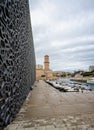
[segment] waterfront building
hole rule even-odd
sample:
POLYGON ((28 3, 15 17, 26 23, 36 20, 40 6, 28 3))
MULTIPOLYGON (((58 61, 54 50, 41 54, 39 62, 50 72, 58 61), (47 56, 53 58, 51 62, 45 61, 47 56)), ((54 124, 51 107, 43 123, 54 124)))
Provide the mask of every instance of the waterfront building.
POLYGON ((39 64, 37 65, 36 66, 36 80, 41 80, 39 79, 44 80, 46 79, 46 78, 43 68, 43 66, 39 64))
POLYGON ((53 74, 54 76, 59 77, 71 77, 71 73, 62 71, 54 71, 53 74))
POLYGON ((44 58, 44 70, 42 65, 36 65, 36 80, 46 80, 57 79, 55 78, 57 77, 53 76, 53 72, 50 68, 49 56, 47 55, 45 55, 44 58))
POLYGON ((50 69, 50 64, 49 57, 50 56, 46 55, 44 57, 44 68, 43 66, 38 64, 37 66, 36 64, 36 80, 54 80, 58 78, 59 77, 71 77, 71 73, 62 71, 54 71, 50 69))
POLYGON ((92 65, 93 66, 89 66, 89 71, 93 71, 94 70, 94 66, 92 65))

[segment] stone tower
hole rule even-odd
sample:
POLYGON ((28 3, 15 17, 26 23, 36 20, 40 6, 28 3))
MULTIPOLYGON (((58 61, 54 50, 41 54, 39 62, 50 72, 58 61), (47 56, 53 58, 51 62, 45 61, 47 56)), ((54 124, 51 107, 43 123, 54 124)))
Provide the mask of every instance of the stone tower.
POLYGON ((50 70, 49 67, 49 57, 50 56, 46 55, 44 57, 44 71, 49 71, 50 70))

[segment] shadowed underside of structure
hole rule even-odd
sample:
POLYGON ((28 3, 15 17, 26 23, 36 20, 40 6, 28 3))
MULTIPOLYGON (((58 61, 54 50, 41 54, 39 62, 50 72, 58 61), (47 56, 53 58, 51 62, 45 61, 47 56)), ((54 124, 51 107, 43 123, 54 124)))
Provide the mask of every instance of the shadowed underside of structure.
POLYGON ((12 121, 16 114, 19 110, 22 104, 29 92, 35 80, 35 58, 34 51, 32 34, 30 22, 30 17, 28 0, 0 0, 0 129, 5 126, 9 124, 12 121))

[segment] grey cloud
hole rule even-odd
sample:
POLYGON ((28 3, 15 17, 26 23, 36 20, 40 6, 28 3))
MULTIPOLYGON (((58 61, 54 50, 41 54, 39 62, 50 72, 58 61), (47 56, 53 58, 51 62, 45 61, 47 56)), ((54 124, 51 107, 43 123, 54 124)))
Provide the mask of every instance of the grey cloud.
POLYGON ((38 21, 38 17, 37 21, 33 21, 33 19, 36 20, 35 18, 41 14, 36 14, 32 17, 32 21, 34 39, 36 58, 37 63, 42 64, 43 64, 43 58, 46 53, 50 56, 51 64, 51 68, 55 70, 65 70, 84 69, 88 69, 88 66, 92 64, 93 66, 94 64, 94 38, 93 40, 94 34, 94 0, 50 0, 43 0, 45 1, 37 0, 32 0, 34 1, 30 1, 31 15, 37 10, 37 13, 40 11, 40 13, 43 13, 43 18, 45 18, 44 16, 47 15, 47 21, 41 19, 41 21, 38 21), (49 9, 50 6, 50 9, 52 5, 56 9, 54 10, 49 9), (37 24, 37 23, 42 21, 42 24, 37 24), (45 4, 47 1, 48 5, 46 6, 45 4), (44 10, 45 11, 47 12, 45 14, 44 10))

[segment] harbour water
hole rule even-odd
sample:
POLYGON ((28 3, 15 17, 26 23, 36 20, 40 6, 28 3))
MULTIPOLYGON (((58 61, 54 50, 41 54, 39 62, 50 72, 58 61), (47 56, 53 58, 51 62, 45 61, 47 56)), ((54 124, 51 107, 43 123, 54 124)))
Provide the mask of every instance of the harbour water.
POLYGON ((69 78, 59 78, 58 81, 62 83, 64 85, 65 85, 69 86, 73 88, 74 87, 79 87, 89 89, 93 91, 94 91, 94 84, 85 83, 81 82, 73 81, 69 78))

